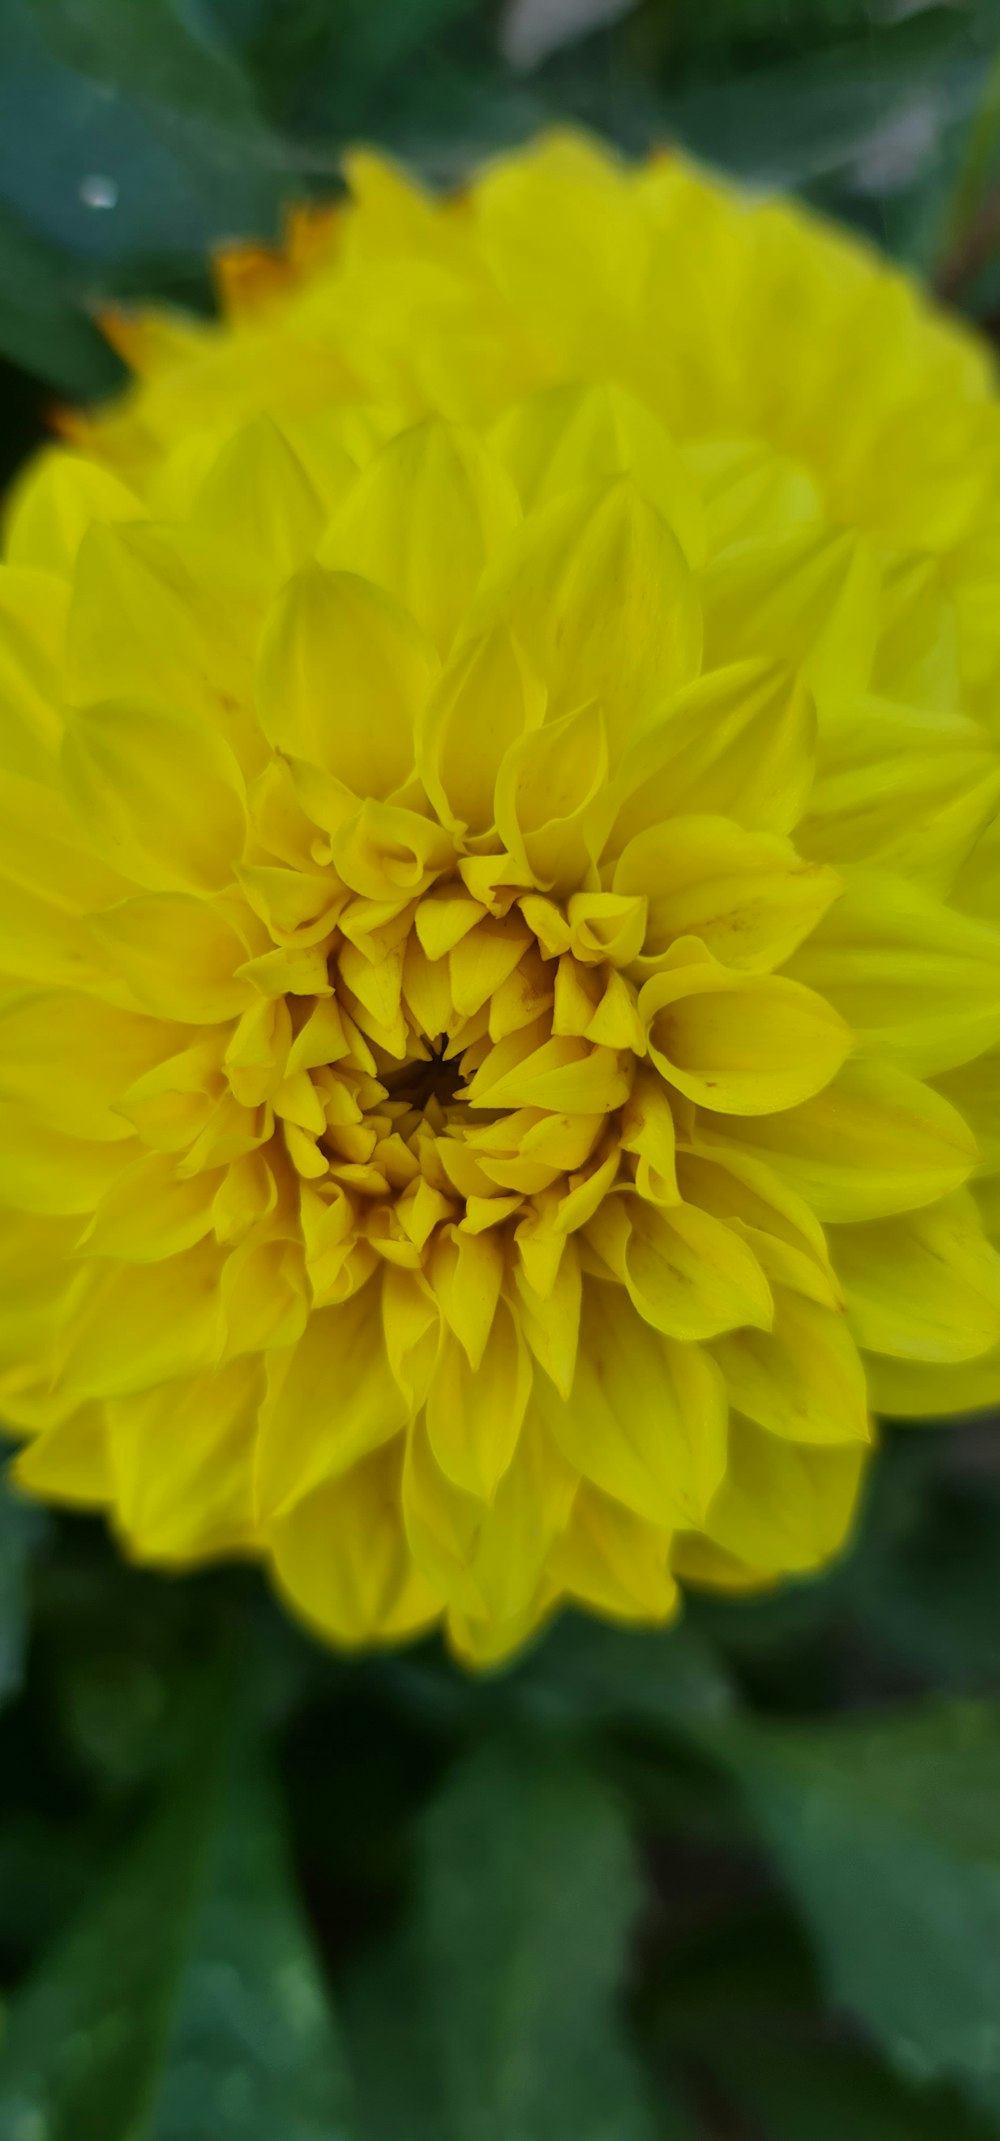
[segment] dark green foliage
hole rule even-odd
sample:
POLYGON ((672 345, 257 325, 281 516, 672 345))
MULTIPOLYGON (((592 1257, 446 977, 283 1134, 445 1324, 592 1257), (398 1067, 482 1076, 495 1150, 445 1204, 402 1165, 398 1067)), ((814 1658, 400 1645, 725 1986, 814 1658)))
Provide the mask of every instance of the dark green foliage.
POLYGON ((997 1621, 1000 1484, 990 1430, 945 1430, 891 1440, 854 1554, 828 1578, 757 1602, 701 1603, 676 1630, 634 1634, 566 1616, 508 1671, 470 1679, 433 1642, 389 1659, 337 1660, 294 1629, 245 1571, 172 1583, 123 1567, 95 1523, 12 1514, 35 1604, 30 1672, 0 1727, 0 1966, 10 1999, 0 2051, 0 2141, 257 2141, 572 2141, 983 2141, 1000 2132, 996 2020, 1000 2005, 1000 1710, 991 1666, 997 1621))

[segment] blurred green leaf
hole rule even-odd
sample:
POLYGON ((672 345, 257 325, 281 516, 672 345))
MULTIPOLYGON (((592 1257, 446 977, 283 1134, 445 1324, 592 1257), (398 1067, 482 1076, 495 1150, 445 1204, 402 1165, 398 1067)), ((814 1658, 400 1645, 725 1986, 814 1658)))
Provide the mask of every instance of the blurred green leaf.
POLYGON ((862 34, 844 38, 815 53, 790 36, 765 65, 744 69, 719 67, 674 88, 664 81, 666 112, 686 146, 753 181, 799 187, 835 176, 874 186, 899 185, 914 176, 941 129, 955 121, 962 122, 975 107, 985 63, 966 10, 935 4, 898 20, 869 21, 862 34))
POLYGON ((28 0, 49 50, 63 63, 102 82, 115 92, 146 97, 225 127, 254 132, 258 125, 251 84, 216 33, 210 17, 194 0, 144 0, 138 8, 133 0, 28 0))
POLYGON ((843 1587, 843 1603, 849 1608, 856 1636, 904 1663, 927 1683, 958 1693, 989 1693, 1000 1685, 1000 1487, 995 1426, 960 1428, 950 1424, 938 1432, 903 1430, 888 1447, 875 1473, 868 1522, 849 1588, 843 1587))
POLYGON ((71 265, 61 251, 21 224, 16 216, 0 203, 0 352, 63 393, 85 397, 110 392, 122 377, 121 367, 84 308, 71 265))
POLYGON ((460 1762, 419 1826, 414 1936, 440 2070, 445 2118, 441 2141, 632 2141, 645 2141, 653 2133, 641 2079, 616 2010, 640 1894, 625 1816, 617 1800, 582 1762, 544 1738, 513 1738, 486 1743, 460 1762))
MULTIPOLYGON (((223 50, 183 29, 163 31, 172 18, 162 0, 140 5, 83 2, 65 14, 73 35, 51 38, 61 19, 58 0, 4 0, 0 12, 0 199, 23 228, 63 250, 69 296, 78 305, 114 289, 116 270, 143 259, 152 266, 180 255, 189 264, 220 238, 273 232, 282 194, 302 190, 293 159, 257 115, 246 74, 223 50), (116 17, 121 19, 121 36, 111 33, 116 17), (82 62, 73 66, 53 46, 82 62)), ((145 294, 155 296, 157 283, 149 282, 145 294)))
POLYGON ((719 1751, 739 1776, 754 1818, 803 1915, 818 1951, 830 1997, 862 2020, 900 2071, 912 2079, 950 2076, 985 2108, 1000 2109, 1000 1706, 987 1703, 932 1704, 919 1711, 798 1728, 733 1726, 719 1739, 719 1751))
POLYGON ((245 1745, 233 1725, 230 1692, 215 1690, 212 1721, 162 1811, 134 1844, 96 1902, 11 2006, 0 2051, 0 2141, 137 2141, 276 2141, 347 2141, 351 2130, 344 2058, 292 1889, 278 1810, 257 1750, 245 1745))
POLYGON ((789 2043, 784 2035, 771 2042, 753 2042, 730 2030, 716 2047, 715 2071, 720 2089, 763 2141, 860 2141, 978 2141, 985 2130, 953 2097, 910 2089, 879 2067, 870 2056, 856 2047, 789 2043))
POLYGON ((566 1612, 511 1677, 510 1688, 520 1707, 547 1721, 586 1725, 622 1721, 655 1729, 681 1730, 689 1721, 722 1717, 733 1707, 733 1691, 718 1655, 710 1643, 685 1624, 657 1630, 620 1627, 566 1612))
POLYGON ((371 101, 385 83, 392 98, 401 93, 410 112, 419 112, 435 69, 434 37, 458 18, 480 12, 475 0, 394 0, 391 6, 373 6, 370 0, 340 0, 333 8, 327 0, 296 0, 292 6, 271 0, 249 54, 266 106, 282 120, 311 132, 329 147, 346 134, 368 136, 377 116, 371 101), (415 57, 420 64, 401 73, 415 57))
POLYGON ((450 2141, 453 2129, 448 2119, 443 2078, 427 2023, 424 1987, 412 1937, 405 1932, 374 1943, 349 1973, 343 1993, 344 2019, 358 2095, 360 2141, 450 2141))
POLYGON ((39 1508, 11 1492, 6 1481, 6 1466, 0 1462, 0 1707, 16 1693, 21 1687, 28 1630, 28 1578, 32 1556, 45 1530, 45 1517, 39 1508))
POLYGON ((689 1721, 723 1716, 733 1706, 733 1691, 715 1647, 685 1622, 661 1630, 617 1627, 567 1609, 523 1656, 488 1675, 463 1675, 436 1641, 401 1657, 373 1660, 366 1677, 427 1719, 444 1725, 485 1725, 513 1716, 577 1730, 616 1722, 683 1731, 689 1721))

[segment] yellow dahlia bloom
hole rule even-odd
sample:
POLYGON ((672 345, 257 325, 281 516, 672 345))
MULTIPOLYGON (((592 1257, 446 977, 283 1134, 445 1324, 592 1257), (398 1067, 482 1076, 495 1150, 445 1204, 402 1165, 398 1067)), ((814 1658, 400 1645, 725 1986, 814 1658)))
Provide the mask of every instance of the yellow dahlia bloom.
POLYGON ((350 206, 296 227, 288 257, 225 259, 223 325, 143 318, 124 329, 138 384, 32 469, 13 503, 0 585, 0 1254, 0 1408, 25 1441, 18 1473, 37 1494, 105 1506, 131 1552, 166 1565, 234 1551, 261 1555, 300 1611, 337 1641, 392 1640, 442 1619, 462 1656, 502 1656, 563 1597, 641 1621, 670 1615, 680 1580, 749 1588, 820 1564, 846 1533, 870 1441, 870 1407, 934 1415, 1000 1399, 1000 1219, 997 665, 997 407, 985 355, 888 267, 787 205, 749 205, 674 160, 627 172, 581 142, 554 141, 489 168, 459 200, 435 204, 371 158, 354 159, 350 206))

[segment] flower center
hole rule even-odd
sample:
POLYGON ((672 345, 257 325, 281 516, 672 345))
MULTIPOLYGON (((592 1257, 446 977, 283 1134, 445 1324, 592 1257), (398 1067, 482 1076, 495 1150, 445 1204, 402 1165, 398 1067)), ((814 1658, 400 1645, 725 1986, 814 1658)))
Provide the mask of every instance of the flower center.
POLYGON ((405 1101, 409 1108, 421 1114, 430 1112, 443 1118, 462 1090, 464 1081, 460 1060, 448 1054, 448 1036, 442 1032, 432 1041, 425 1036, 420 1037, 428 1053, 426 1059, 418 1057, 406 1062, 400 1070, 385 1072, 383 1080, 391 1102, 405 1101))
POLYGON ((628 1120, 644 1038, 636 1013, 636 990, 595 934, 589 915, 585 937, 556 904, 512 890, 489 906, 470 897, 462 882, 448 881, 388 919, 367 899, 344 908, 327 954, 328 996, 290 1003, 292 1038, 286 1064, 303 1063, 277 1086, 273 1103, 281 1140, 295 1175, 314 1300, 346 1299, 380 1259, 414 1271, 426 1265, 441 1231, 458 1226, 470 1234, 525 1225, 559 1237, 583 1222, 624 1170, 634 1175, 628 1120))

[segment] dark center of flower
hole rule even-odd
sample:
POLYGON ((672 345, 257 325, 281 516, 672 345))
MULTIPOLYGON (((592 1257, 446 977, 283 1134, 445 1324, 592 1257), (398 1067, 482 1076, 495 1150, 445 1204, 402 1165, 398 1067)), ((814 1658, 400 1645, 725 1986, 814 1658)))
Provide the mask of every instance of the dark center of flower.
POLYGON ((410 1059, 396 1072, 382 1073, 382 1081, 393 1101, 404 1101, 414 1110, 425 1113, 433 1102, 443 1112, 460 1096, 464 1081, 460 1057, 447 1055, 448 1037, 440 1033, 434 1040, 421 1036, 429 1052, 427 1060, 410 1059))

